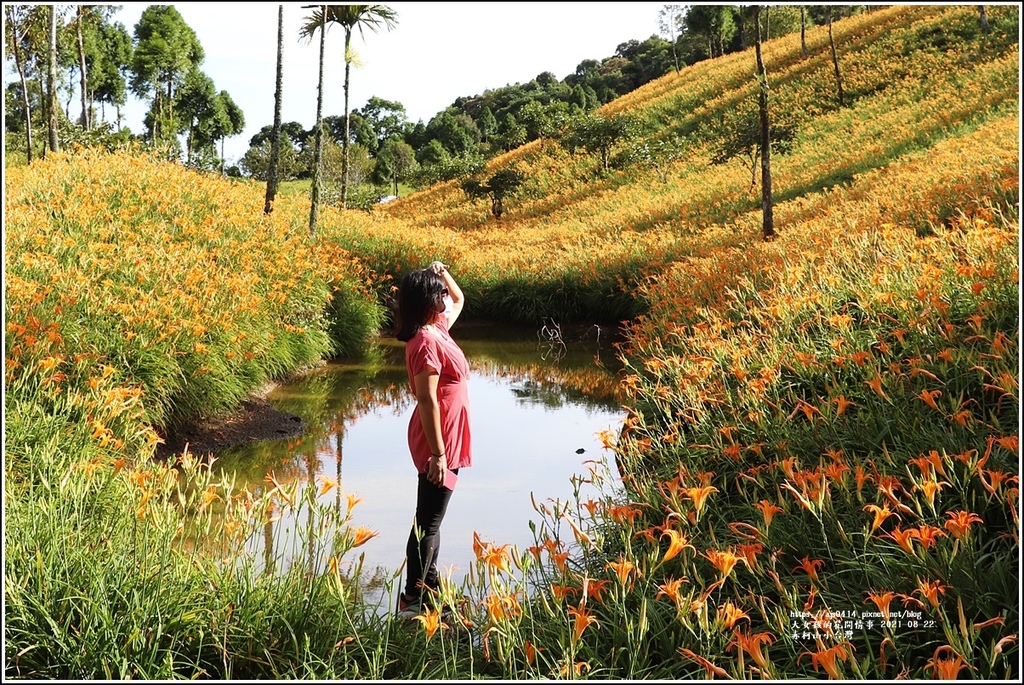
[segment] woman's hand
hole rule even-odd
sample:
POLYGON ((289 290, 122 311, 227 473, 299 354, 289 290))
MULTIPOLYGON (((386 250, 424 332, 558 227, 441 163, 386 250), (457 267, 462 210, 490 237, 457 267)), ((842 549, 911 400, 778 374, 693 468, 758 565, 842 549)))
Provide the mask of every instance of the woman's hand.
POLYGON ((432 270, 439 275, 441 275, 446 271, 448 267, 440 261, 434 260, 428 267, 429 270, 432 270))
POLYGON ((446 456, 442 454, 438 456, 431 456, 428 462, 428 467, 427 476, 428 480, 439 487, 443 486, 447 469, 446 456))

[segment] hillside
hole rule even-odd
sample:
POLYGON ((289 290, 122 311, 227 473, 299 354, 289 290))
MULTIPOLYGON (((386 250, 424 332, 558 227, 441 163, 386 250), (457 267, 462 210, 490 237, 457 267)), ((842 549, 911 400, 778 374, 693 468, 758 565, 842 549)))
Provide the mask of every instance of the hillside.
POLYGON ((765 44, 773 121, 789 142, 772 157, 777 239, 761 239, 760 191, 742 157, 716 162, 748 126, 755 106, 752 50, 703 62, 648 84, 601 110, 635 118, 640 134, 611 151, 607 169, 597 155, 568 152, 555 138, 535 142, 493 160, 488 172, 516 167, 527 180, 499 222, 451 181, 366 212, 324 206, 314 235, 306 197, 282 195, 264 216, 262 186, 193 172, 151 156, 77 149, 9 170, 5 192, 5 632, 11 678, 448 679, 455 677, 660 679, 1020 679, 1019 235, 1019 7, 987 6, 991 32, 981 31, 975 6, 891 6, 833 24, 847 100, 838 107, 826 29, 810 30, 806 58, 795 35, 765 44), (589 482, 611 484, 592 499, 537 509, 536 545, 526 550, 474 539, 476 585, 441 588, 443 602, 469 613, 481 639, 468 641, 436 611, 402 624, 365 607, 348 570, 374 532, 354 527, 344 507, 317 500, 341 483, 310 478, 305 489, 270 478, 259 492, 240 489, 198 454, 167 464, 152 458, 161 433, 191 418, 221 414, 274 381, 334 354, 360 352, 379 329, 397 278, 436 259, 447 261, 468 297, 465 316, 519 323, 615 322, 625 418, 619 431, 601 434, 608 460, 593 462, 589 482), (308 554, 324 563, 270 575, 247 546, 285 511, 308 523, 308 554))
MULTIPOLYGON (((493 160, 488 169, 518 168, 528 179, 520 195, 509 202, 501 222, 492 219, 486 202, 471 202, 454 181, 428 188, 380 208, 371 224, 352 219, 331 229, 344 244, 370 255, 378 269, 393 275, 416 263, 404 261, 399 245, 424 243, 458 267, 471 286, 471 306, 492 316, 537 324, 544 319, 625 319, 643 309, 625 293, 657 266, 706 247, 709 234, 724 245, 755 241, 761 191, 740 159, 717 165, 711 161, 733 130, 757 115, 752 50, 699 63, 650 83, 602 108, 600 114, 632 113, 643 123, 643 137, 630 146, 635 149, 672 140, 672 152, 603 173, 595 156, 569 154, 554 141, 537 141, 493 160), (587 294, 575 287, 586 282, 587 294), (587 296, 595 286, 600 296, 587 296)), ((764 51, 770 85, 773 125, 793 130, 792 149, 772 158, 774 196, 780 232, 785 232, 789 214, 822 191, 850 182, 855 177, 998 116, 1016 116, 1019 62, 1014 8, 993 7, 997 31, 983 36, 977 28, 977 16, 965 7, 894 6, 834 23, 834 31, 846 93, 846 107, 838 108, 827 31, 823 26, 807 32, 808 58, 802 58, 798 34, 767 42, 764 51)), ((948 216, 908 216, 918 230, 948 216)))

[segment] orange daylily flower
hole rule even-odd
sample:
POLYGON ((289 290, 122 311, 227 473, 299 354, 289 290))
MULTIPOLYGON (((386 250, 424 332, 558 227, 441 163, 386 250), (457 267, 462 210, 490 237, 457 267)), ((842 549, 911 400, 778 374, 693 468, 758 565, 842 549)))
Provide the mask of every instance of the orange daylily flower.
POLYGON ((876 375, 873 379, 864 382, 873 389, 878 395, 884 399, 888 399, 882 389, 882 379, 880 375, 876 375))
POLYGON ((745 634, 738 630, 733 631, 734 639, 727 645, 726 650, 730 652, 733 648, 738 647, 748 654, 760 668, 766 669, 768 665, 768 659, 762 651, 762 645, 771 645, 775 640, 774 634, 763 632, 751 635, 745 634))
POLYGON ((448 628, 448 625, 442 622, 440 616, 440 612, 434 609, 427 608, 423 613, 412 617, 421 622, 428 639, 432 637, 439 629, 448 628))
POLYGON ((621 559, 617 562, 608 562, 604 568, 610 568, 614 570, 621 584, 625 585, 631 573, 635 572, 635 565, 630 560, 621 559))
POLYGON ((326 476, 322 476, 323 485, 322 486, 318 496, 322 496, 338 486, 337 481, 331 478, 326 476))
POLYGON ((680 592, 682 586, 686 581, 685 577, 684 578, 668 579, 665 583, 658 585, 659 589, 655 596, 655 599, 665 596, 673 600, 678 609, 681 605, 682 599, 680 592))
POLYGON ((915 592, 926 598, 933 608, 937 609, 939 606, 939 595, 945 594, 946 587, 938 580, 927 582, 919 580, 918 587, 915 592))
POLYGON ((918 489, 923 491, 931 507, 934 507, 934 499, 937 492, 940 491, 942 487, 951 485, 948 482, 929 479, 922 482, 918 489))
POLYGON ((932 668, 933 676, 939 680, 957 680, 959 672, 964 668, 970 668, 961 656, 950 645, 945 645, 937 648, 933 654, 933 657, 927 662, 926 666, 932 668), (940 653, 947 652, 952 653, 953 658, 940 658, 940 653))
POLYGON ((599 625, 598 620, 590 613, 583 608, 569 607, 568 610, 570 615, 573 619, 573 642, 578 641, 585 629, 591 625, 599 625))
POLYGON ((569 556, 569 552, 563 552, 559 553, 549 552, 549 559, 554 562, 561 572, 565 573, 567 570, 567 560, 569 556))
POLYGON ((883 593, 869 593, 865 602, 866 603, 870 601, 875 603, 883 617, 884 621, 888 622, 890 619, 890 614, 889 607, 892 600, 897 596, 893 593, 888 591, 883 593))
POLYGON ((356 495, 352 494, 349 494, 346 496, 347 500, 347 509, 348 515, 352 515, 351 514, 354 508, 362 499, 356 495))
POLYGON ((917 397, 923 401, 932 408, 937 411, 941 411, 938 406, 935 399, 943 394, 940 390, 929 391, 924 388, 917 397))
POLYGON ((960 540, 964 540, 969 534, 971 524, 984 522, 976 513, 960 510, 962 511, 949 511, 945 513, 951 518, 946 522, 944 527, 952 533, 954 537, 960 540))
POLYGON ((699 514, 704 507, 707 499, 711 494, 719 491, 716 487, 708 485, 708 486, 697 487, 685 489, 683 492, 693 502, 696 512, 699 514))
POLYGON ((352 546, 353 548, 361 546, 371 539, 378 536, 379 533, 364 527, 358 527, 353 532, 353 542, 352 546))
POLYGON ((718 608, 716 620, 722 624, 725 629, 731 630, 738 621, 744 619, 750 620, 749 616, 745 611, 735 606, 731 601, 727 601, 718 608))
POLYGON ((918 537, 924 549, 928 549, 935 544, 939 537, 945 537, 946 535, 942 530, 934 526, 924 525, 918 527, 918 537))
POLYGON ((820 559, 816 559, 812 560, 805 556, 797 566, 792 570, 802 569, 808 574, 813 582, 818 583, 819 579, 817 569, 823 566, 825 562, 820 559))
POLYGON ((544 648, 534 646, 530 640, 526 640, 522 643, 528 666, 533 666, 536 656, 536 651, 542 651, 544 648))
POLYGON ((879 528, 888 518, 894 515, 899 519, 899 515, 889 509, 888 505, 886 505, 879 507, 873 504, 864 505, 864 510, 873 513, 874 517, 869 535, 879 528))
POLYGON ((642 514, 641 509, 631 505, 620 505, 607 508, 607 513, 613 520, 623 526, 627 521, 630 526, 632 526, 636 518, 642 514))
POLYGON ((841 394, 835 401, 837 405, 837 416, 843 416, 846 410, 851 406, 855 406, 855 403, 846 399, 844 395, 841 394))
POLYGON ((592 598, 601 603, 603 593, 611 581, 604 579, 599 580, 587 578, 584 583, 584 590, 587 597, 592 598))
POLYGON ((774 504, 766 500, 762 500, 757 503, 754 506, 760 510, 764 518, 766 530, 770 526, 773 518, 776 513, 780 513, 784 511, 783 507, 774 504))
POLYGON ((873 476, 867 472, 863 465, 857 464, 854 469, 854 475, 856 483, 857 491, 859 498, 862 494, 863 487, 868 480, 873 480, 873 476))
POLYGON ((593 543, 589 535, 582 530, 567 514, 563 514, 562 517, 569 525, 572 530, 577 543, 577 544, 589 546, 593 546, 593 543))
POLYGON ((722 579, 728 578, 739 558, 733 552, 710 549, 706 551, 704 556, 722 573, 722 579))
MULTIPOLYGON (((850 658, 853 647, 851 643, 845 641, 830 648, 821 650, 815 652, 805 651, 800 656, 811 655, 812 666, 817 672, 819 665, 826 671, 831 679, 842 679, 843 677, 838 666, 838 661, 846 661, 850 658)), ((796 662, 799 663, 800 657, 796 662)))
POLYGON ((670 538, 670 544, 663 557, 662 562, 668 561, 676 556, 685 549, 695 550, 693 546, 689 544, 688 538, 683 534, 676 530, 672 529, 667 529, 662 533, 662 537, 667 536, 670 538))
POLYGON ((896 526, 890 534, 881 535, 881 537, 894 540, 901 548, 909 554, 914 554, 913 544, 912 539, 920 537, 919 531, 915 529, 909 529, 905 531, 896 526))
POLYGON ((764 550, 764 545, 760 543, 744 543, 737 545, 737 549, 748 568, 754 568, 757 564, 757 556, 764 550))
POLYGON ((570 595, 574 595, 578 593, 578 588, 572 586, 568 586, 556 584, 551 584, 551 589, 552 595, 556 601, 560 602, 570 595))

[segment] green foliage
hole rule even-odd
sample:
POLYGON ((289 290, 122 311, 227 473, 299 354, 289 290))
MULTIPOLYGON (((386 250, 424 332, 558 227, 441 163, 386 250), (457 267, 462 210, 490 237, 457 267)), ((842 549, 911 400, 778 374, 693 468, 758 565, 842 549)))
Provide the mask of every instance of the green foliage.
POLYGON ((497 171, 484 182, 474 179, 465 179, 460 186, 469 198, 490 197, 492 205, 491 213, 497 219, 501 219, 504 212, 504 200, 518 191, 526 179, 522 173, 513 168, 506 168, 497 171))
POLYGON ((610 167, 612 151, 616 145, 627 142, 638 135, 638 122, 635 117, 625 114, 620 114, 609 117, 596 114, 583 114, 573 117, 568 123, 566 131, 559 140, 562 146, 571 152, 582 150, 599 156, 603 168, 606 172, 610 167))

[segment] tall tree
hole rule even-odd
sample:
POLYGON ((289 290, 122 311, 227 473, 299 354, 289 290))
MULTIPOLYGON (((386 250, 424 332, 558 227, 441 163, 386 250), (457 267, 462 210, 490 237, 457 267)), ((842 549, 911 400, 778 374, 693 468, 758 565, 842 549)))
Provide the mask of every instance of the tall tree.
POLYGON ((987 17, 985 5, 978 5, 978 9, 981 29, 985 33, 989 33, 991 30, 987 17))
POLYGON ((193 69, 186 77, 176 96, 176 108, 186 135, 186 163, 191 165, 193 161, 193 153, 202 148, 208 147, 212 142, 212 130, 216 125, 218 114, 218 97, 213 80, 197 69, 193 69))
POLYGON ((56 5, 50 5, 49 10, 49 36, 47 90, 48 114, 48 134, 49 150, 56 152, 60 149, 58 134, 58 119, 59 105, 57 95, 57 16, 58 10, 56 5))
POLYGON ((88 131, 91 127, 88 79, 83 25, 91 11, 91 6, 77 5, 76 10, 76 33, 79 61, 80 83, 82 112, 80 122, 84 130, 88 131))
POLYGON ((244 114, 227 92, 222 90, 218 95, 215 102, 216 117, 210 132, 213 139, 221 141, 220 166, 220 173, 224 174, 225 159, 224 144, 227 137, 239 134, 244 130, 245 124, 244 114))
POLYGON ((841 108, 845 105, 844 98, 844 93, 836 46, 834 40, 832 22, 832 11, 831 6, 826 6, 826 20, 828 28, 829 39, 836 83, 838 103, 841 108))
POLYGON ((312 168, 311 203, 309 222, 310 233, 315 235, 320 199, 320 175, 323 152, 323 133, 322 118, 325 42, 326 38, 327 6, 322 6, 308 19, 307 24, 302 27, 299 34, 311 41, 314 31, 319 30, 320 35, 318 93, 316 119, 314 133, 314 158, 312 168))
POLYGON ((87 51, 87 61, 89 65, 89 81, 91 106, 97 101, 100 105, 102 114, 105 120, 105 105, 110 103, 116 110, 118 130, 121 123, 121 108, 127 103, 127 82, 126 75, 130 70, 133 52, 131 36, 123 24, 100 21, 95 25, 94 45, 92 50, 87 51))
POLYGON ((800 10, 801 22, 801 26, 800 30, 801 34, 801 47, 803 56, 807 57, 809 53, 807 48, 806 39, 806 8, 801 4, 800 10))
POLYGON ((13 54, 21 85, 22 104, 24 113, 24 122, 26 133, 26 152, 27 162, 31 162, 33 158, 33 147, 31 113, 31 108, 27 80, 27 55, 23 54, 22 47, 27 38, 28 30, 28 8, 24 6, 5 5, 5 42, 13 54))
POLYGON ((683 6, 679 5, 666 5, 659 11, 658 22, 659 29, 663 37, 671 43, 674 66, 676 72, 680 72, 680 64, 677 49, 677 43, 679 38, 682 21, 685 11, 683 6))
POLYGON ((415 171, 417 164, 415 158, 415 153, 411 146, 402 140, 392 137, 383 144, 377 158, 377 174, 380 179, 388 178, 392 181, 395 197, 399 197, 399 181, 404 180, 415 171))
POLYGON ((173 102, 176 89, 182 85, 187 74, 202 63, 205 56, 203 49, 195 33, 186 23, 178 11, 172 5, 151 5, 144 10, 135 28, 135 48, 132 61, 132 78, 131 87, 135 94, 142 97, 152 94, 153 98, 150 136, 153 143, 168 142, 174 139, 178 128, 175 123, 173 102))
POLYGON ((322 26, 324 19, 328 23, 341 25, 345 32, 344 71, 344 113, 346 124, 345 136, 342 141, 343 151, 343 168, 341 204, 344 208, 347 204, 348 182, 348 151, 350 143, 349 118, 349 102, 350 68, 352 60, 351 39, 353 30, 358 28, 362 38, 365 27, 375 31, 382 25, 391 30, 396 24, 397 12, 389 6, 380 4, 366 5, 324 5, 317 9, 302 30, 304 35, 312 35, 313 31, 322 26))
POLYGON ((273 202, 277 193, 278 179, 278 171, 280 156, 281 118, 283 73, 283 5, 279 5, 278 18, 277 47, 276 78, 274 120, 272 134, 272 140, 271 159, 265 199, 264 214, 270 214, 273 209, 273 202))
POLYGON ((775 236, 773 216, 773 207, 770 160, 770 149, 771 141, 770 134, 768 101, 769 89, 766 70, 762 55, 761 26, 761 5, 755 5, 753 11, 755 26, 755 46, 756 66, 759 83, 759 110, 762 186, 762 231, 764 241, 772 241, 775 236))

